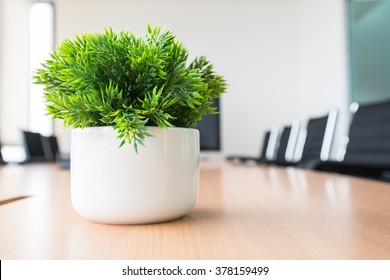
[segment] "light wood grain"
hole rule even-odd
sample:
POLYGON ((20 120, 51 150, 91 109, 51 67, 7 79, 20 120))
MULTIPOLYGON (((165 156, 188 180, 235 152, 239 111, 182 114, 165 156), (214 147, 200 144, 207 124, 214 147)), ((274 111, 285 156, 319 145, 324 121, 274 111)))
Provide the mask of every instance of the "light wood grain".
POLYGON ((60 169, 54 165, 40 164, 0 167, 0 196, 30 196, 24 199, 0 205, 0 259, 390 259, 390 184, 338 175, 290 168, 235 165, 223 162, 202 162, 200 172, 200 191, 197 205, 191 214, 173 222, 147 225, 127 226, 105 225, 90 222, 77 215, 72 209, 69 188, 69 171, 60 169))

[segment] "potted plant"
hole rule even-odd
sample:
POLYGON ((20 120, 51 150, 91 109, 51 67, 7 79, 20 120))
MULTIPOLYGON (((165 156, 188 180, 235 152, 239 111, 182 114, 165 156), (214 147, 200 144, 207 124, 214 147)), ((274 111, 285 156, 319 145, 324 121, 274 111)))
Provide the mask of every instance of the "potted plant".
POLYGON ((196 201, 198 188, 199 136, 195 126, 203 115, 217 113, 212 104, 212 99, 217 98, 226 90, 226 80, 214 72, 212 64, 203 56, 198 57, 188 64, 188 51, 170 30, 148 26, 147 32, 139 37, 127 31, 115 32, 110 28, 101 33, 88 33, 76 36, 74 40, 65 39, 36 72, 33 78, 35 83, 44 85, 44 96, 48 114, 55 119, 63 119, 65 127, 73 127, 71 138, 71 195, 73 207, 82 216, 95 222, 115 224, 132 224, 161 222, 178 218, 191 211, 196 201))

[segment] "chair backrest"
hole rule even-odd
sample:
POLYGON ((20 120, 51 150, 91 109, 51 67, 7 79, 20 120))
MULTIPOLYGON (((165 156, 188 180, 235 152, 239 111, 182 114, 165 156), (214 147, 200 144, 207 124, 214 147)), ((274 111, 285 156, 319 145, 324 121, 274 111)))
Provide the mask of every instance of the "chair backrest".
POLYGON ((281 163, 292 162, 295 148, 297 142, 299 127, 299 122, 295 120, 291 126, 285 126, 282 130, 278 143, 278 144, 275 161, 276 164, 281 163))
POLYGON ((331 109, 327 115, 322 117, 314 118, 309 119, 306 131, 306 138, 303 147, 300 161, 305 162, 313 160, 321 160, 326 161, 329 157, 335 129, 337 117, 337 113, 338 113, 336 109, 331 109))
POLYGON ((41 140, 44 152, 45 158, 48 161, 54 161, 58 158, 59 154, 59 148, 57 138, 54 136, 45 136, 41 135, 41 140))
POLYGON ((287 148, 289 138, 291 130, 291 126, 285 126, 282 130, 281 134, 279 139, 277 148, 275 161, 278 162, 285 162, 285 156, 287 148))
POLYGON ((360 105, 353 117, 350 127, 348 144, 346 148, 345 156, 343 162, 353 164, 359 164, 390 167, 390 100, 384 102, 368 105, 360 105))
POLYGON ((267 162, 270 162, 275 160, 276 156, 276 154, 279 143, 278 143, 280 135, 280 127, 276 125, 274 125, 271 130, 266 150, 266 154, 265 157, 267 162))
POLYGON ((267 149, 269 145, 270 135, 271 135, 271 131, 267 130, 264 135, 262 147, 260 152, 260 156, 259 159, 264 160, 266 160, 267 156, 267 149))
POLYGON ((0 164, 4 163, 3 156, 2 158, 1 146, 1 142, 0 145, 0 164))
POLYGON ((22 130, 21 132, 22 136, 23 144, 26 155, 26 161, 42 161, 46 160, 40 134, 28 131, 24 131, 22 130))

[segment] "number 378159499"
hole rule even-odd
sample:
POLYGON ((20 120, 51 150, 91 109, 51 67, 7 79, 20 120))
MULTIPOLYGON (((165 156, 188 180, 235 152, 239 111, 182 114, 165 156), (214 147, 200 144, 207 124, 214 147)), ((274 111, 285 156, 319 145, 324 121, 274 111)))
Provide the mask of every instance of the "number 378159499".
POLYGON ((216 267, 215 274, 218 275, 237 275, 235 276, 244 275, 267 275, 269 272, 269 267, 216 267))

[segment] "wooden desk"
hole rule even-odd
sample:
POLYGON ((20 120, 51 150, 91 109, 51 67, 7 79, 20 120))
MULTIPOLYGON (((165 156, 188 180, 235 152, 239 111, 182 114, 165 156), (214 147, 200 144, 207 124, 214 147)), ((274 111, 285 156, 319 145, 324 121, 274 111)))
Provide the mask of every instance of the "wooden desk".
POLYGON ((40 164, 20 166, 0 166, 0 200, 28 196, 17 200, 0 205, 0 259, 390 259, 390 184, 338 175, 289 168, 244 166, 221 162, 201 163, 200 193, 197 205, 191 214, 181 219, 168 223, 134 226, 103 225, 90 222, 77 215, 71 207, 69 192, 69 171, 60 169, 53 165, 40 164))

